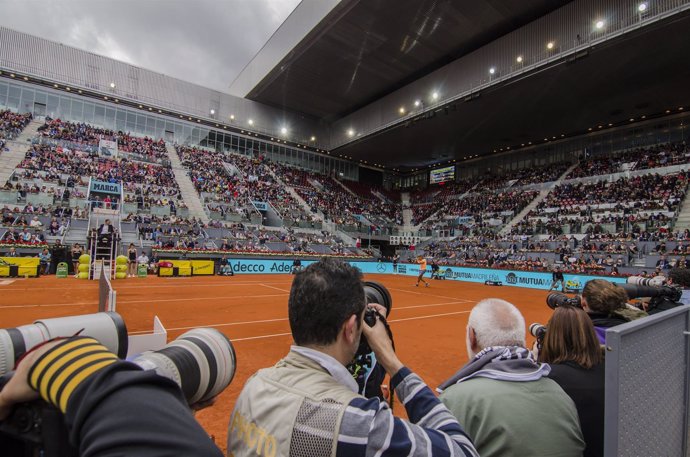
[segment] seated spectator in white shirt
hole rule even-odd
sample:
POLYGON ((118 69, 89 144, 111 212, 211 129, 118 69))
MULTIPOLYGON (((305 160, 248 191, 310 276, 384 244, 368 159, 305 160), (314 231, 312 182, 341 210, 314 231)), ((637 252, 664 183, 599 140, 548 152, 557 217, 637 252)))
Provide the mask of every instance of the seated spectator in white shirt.
POLYGON ((31 221, 29 225, 33 228, 38 228, 42 227, 43 223, 39 220, 38 216, 34 216, 31 221))

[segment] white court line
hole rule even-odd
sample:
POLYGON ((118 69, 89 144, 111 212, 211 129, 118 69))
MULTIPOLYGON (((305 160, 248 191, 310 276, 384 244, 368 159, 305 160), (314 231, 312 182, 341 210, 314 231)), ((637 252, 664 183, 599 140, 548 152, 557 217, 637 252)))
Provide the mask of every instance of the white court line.
MULTIPOLYGON (((180 284, 176 285, 179 287, 219 287, 232 286, 255 285, 263 284, 260 282, 244 282, 242 283, 206 283, 180 284)), ((168 288, 172 288, 176 286, 174 284, 162 285, 125 285, 114 282, 113 286, 115 290, 128 289, 168 288)), ((2 287, 1 291, 24 291, 35 290, 35 287, 11 288, 2 287)), ((51 287, 47 290, 73 290, 74 286, 70 287, 51 287)), ((96 288, 98 284, 85 281, 84 280, 83 285, 90 285, 94 288, 96 288)), ((91 287, 85 287, 81 290, 89 290, 91 287)), ((287 285, 292 283, 284 283, 287 285)), ((278 284, 284 284, 282 283, 275 283, 278 284)))
MULTIPOLYGON (((411 318, 392 320, 389 322, 396 322, 414 320, 428 319, 437 317, 441 317, 450 315, 463 314, 471 312, 469 311, 460 311, 460 312, 437 314, 433 315, 422 316, 411 318)), ((287 333, 281 333, 264 335, 260 335, 251 337, 237 338, 233 338, 230 340, 234 343, 240 341, 241 341, 270 338, 275 337, 291 335, 288 331, 287 333)), ((213 325, 209 325, 209 327, 214 327, 213 325)))
MULTIPOLYGON (((287 318, 280 318, 249 321, 243 321, 226 323, 188 326, 171 328, 167 328, 165 329, 171 331, 192 329, 202 327, 220 327, 231 326, 248 325, 260 323, 287 321, 289 319, 287 318)), ((458 304, 466 304, 463 302, 448 302, 444 303, 440 303, 421 305, 416 305, 397 308, 397 310, 422 308, 458 304)), ((388 322, 394 322, 418 319, 419 318, 414 317, 412 318, 404 318, 391 320, 388 322)), ((128 332, 131 334, 141 334, 150 333, 150 331, 138 331, 134 332, 128 332)), ((458 313, 448 313, 432 315, 430 316, 440 316, 458 314, 458 313)), ((461 313, 467 313, 471 311, 462 311, 461 313)))
POLYGON ((387 288, 390 290, 398 291, 418 295, 428 296, 432 297, 449 299, 456 300, 463 300, 468 303, 472 302, 471 300, 459 299, 458 297, 454 297, 438 295, 430 293, 426 293, 413 291, 403 289, 391 288, 387 288))
MULTIPOLYGON (((163 304, 167 302, 196 301, 205 301, 223 299, 238 299, 255 298, 278 297, 282 297, 288 295, 286 292, 281 294, 250 295, 248 296, 227 296, 205 297, 183 298, 166 298, 158 300, 156 298, 152 298, 143 300, 117 300, 117 305, 125 304, 146 303, 159 304, 163 304)), ((77 303, 55 304, 20 305, 0 305, 0 310, 6 308, 19 308, 40 307, 45 306, 49 307, 66 306, 77 306, 95 304, 98 302, 93 302, 91 303, 77 303)))
POLYGON ((0 310, 4 309, 17 308, 22 308, 45 307, 53 307, 70 306, 68 307, 77 306, 97 306, 99 302, 95 301, 94 302, 84 303, 77 303, 55 304, 46 304, 24 305, 6 305, 0 306, 0 310))
POLYGON ((464 310, 466 311, 462 311, 447 313, 438 314, 423 316, 409 318, 393 319, 388 322, 392 323, 400 322, 404 321, 417 320, 426 319, 445 316, 461 314, 466 314, 471 312, 471 310, 464 310))
POLYGON ((284 289, 283 289, 269 285, 265 284, 261 283, 263 284, 259 284, 259 285, 276 290, 288 293, 290 292, 290 290, 284 289))

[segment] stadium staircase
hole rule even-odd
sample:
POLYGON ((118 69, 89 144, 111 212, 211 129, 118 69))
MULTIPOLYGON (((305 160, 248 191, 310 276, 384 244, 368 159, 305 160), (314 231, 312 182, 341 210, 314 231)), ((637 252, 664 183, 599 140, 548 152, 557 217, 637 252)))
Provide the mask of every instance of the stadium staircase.
POLYGON ((673 227, 673 231, 683 231, 690 228, 690 199, 687 194, 686 195, 682 204, 677 218, 673 227))
POLYGON ((548 195, 558 185, 579 165, 575 163, 564 172, 557 180, 552 182, 545 188, 521 211, 502 228, 499 232, 500 235, 508 234, 512 228, 514 226, 523 220, 529 212, 536 208, 548 195))
POLYGON ((31 145, 30 140, 38 134, 38 128, 43 124, 43 120, 32 120, 23 131, 16 139, 7 142, 6 146, 9 150, 0 152, 2 159, 0 162, 0 186, 7 182, 14 171, 24 158, 26 153, 31 145))
POLYGON ((175 178, 180 188, 181 194, 189 212, 189 216, 200 220, 204 223, 208 223, 210 219, 204 208, 203 204, 191 180, 188 175, 187 171, 182 165, 177 152, 171 144, 166 143, 166 148, 175 178))
MULTIPOLYGON (((413 226, 412 231, 418 232, 420 226, 427 222, 427 221, 437 217, 442 210, 440 210, 433 213, 428 217, 421 222, 417 226, 413 226)), ((476 188, 481 184, 479 182, 462 194, 457 197, 458 200, 461 200, 467 197, 470 193, 474 192, 476 188)))
POLYGON ((356 193, 343 184, 342 182, 337 179, 333 178, 330 179, 352 196, 359 197, 356 193))
POLYGON ((413 212, 410 206, 410 196, 409 192, 401 192, 401 202, 403 209, 402 213, 403 223, 403 232, 407 232, 411 231, 412 227, 413 212))
MULTIPOLYGON (((307 214, 313 214, 310 207, 302 197, 296 192, 292 186, 286 185, 284 181, 275 172, 269 165, 267 169, 269 173, 283 188, 287 190, 290 194, 301 206, 307 214)), ((323 213, 320 212, 315 215, 319 221, 324 222, 323 213)))

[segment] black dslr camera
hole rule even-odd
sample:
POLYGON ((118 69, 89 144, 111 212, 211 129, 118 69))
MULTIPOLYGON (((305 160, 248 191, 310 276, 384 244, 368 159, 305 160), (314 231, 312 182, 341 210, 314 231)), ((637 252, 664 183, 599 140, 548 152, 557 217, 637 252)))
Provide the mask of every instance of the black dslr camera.
MULTIPOLYGON (((368 398, 377 397, 389 403, 392 408, 393 394, 391 391, 388 399, 383 393, 381 386, 386 374, 385 369, 376 362, 375 354, 371 349, 364 335, 362 335, 358 349, 353 360, 347 367, 359 386, 358 392, 368 398)), ((364 283, 366 303, 375 303, 384 306, 389 317, 392 307, 392 298, 387 288, 378 282, 368 281, 364 283)), ((389 336, 393 343, 393 335, 385 317, 373 308, 366 307, 363 319, 366 325, 373 327, 378 319, 383 323, 389 336)))

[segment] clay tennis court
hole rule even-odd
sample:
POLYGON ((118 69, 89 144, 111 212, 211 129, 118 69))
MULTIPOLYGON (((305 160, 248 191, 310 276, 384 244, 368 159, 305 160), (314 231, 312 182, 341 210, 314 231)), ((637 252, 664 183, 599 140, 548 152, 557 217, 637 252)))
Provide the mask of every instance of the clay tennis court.
MULTIPOLYGON (((237 368, 234 380, 213 406, 197 413, 197 417, 223 450, 226 446, 226 428, 235 399, 247 378, 258 369, 273 364, 288 351, 291 341, 287 312, 287 299, 292 279, 291 275, 247 275, 234 277, 136 278, 112 282, 117 294, 117 311, 124 317, 130 334, 151 332, 154 315, 158 316, 168 331, 169 339, 173 339, 189 329, 206 326, 218 328, 232 340, 237 356, 237 368)), ((489 297, 503 298, 517 305, 525 317, 527 325, 533 322, 546 322, 551 313, 545 303, 546 291, 513 287, 495 287, 456 281, 431 281, 432 288, 414 287, 415 278, 411 276, 367 275, 366 279, 380 281, 390 290, 394 302, 390 321, 400 359, 434 388, 467 360, 465 345, 465 328, 469 312, 477 301, 489 297)), ((37 319, 97 312, 98 282, 48 276, 35 279, 0 280, 0 328, 6 328, 30 323, 37 319)), ((395 413, 404 415, 402 408, 398 406, 395 413)))

